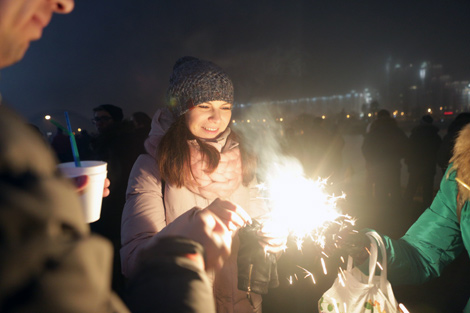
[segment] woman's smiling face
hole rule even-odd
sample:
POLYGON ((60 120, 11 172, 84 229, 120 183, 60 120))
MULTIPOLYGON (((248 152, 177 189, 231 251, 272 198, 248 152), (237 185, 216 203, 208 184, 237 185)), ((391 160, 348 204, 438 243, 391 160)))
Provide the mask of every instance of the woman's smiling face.
POLYGON ((188 128, 194 136, 203 139, 215 139, 222 133, 225 131, 231 119, 231 114, 232 104, 222 101, 217 100, 215 101, 211 101, 199 104, 186 113, 186 124, 188 128))

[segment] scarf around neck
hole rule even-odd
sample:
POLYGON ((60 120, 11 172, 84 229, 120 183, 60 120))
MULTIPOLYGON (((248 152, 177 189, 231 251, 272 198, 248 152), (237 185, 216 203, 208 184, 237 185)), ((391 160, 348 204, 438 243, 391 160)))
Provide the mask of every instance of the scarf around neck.
POLYGON ((220 160, 218 166, 212 173, 208 173, 206 161, 202 158, 202 154, 196 140, 190 140, 188 143, 190 148, 191 158, 191 165, 192 175, 185 187, 191 191, 207 199, 212 200, 216 198, 227 198, 239 187, 242 180, 242 170, 240 152, 238 143, 227 138, 232 131, 228 128, 220 137, 215 140, 205 140, 206 143, 216 148, 220 155, 220 160))

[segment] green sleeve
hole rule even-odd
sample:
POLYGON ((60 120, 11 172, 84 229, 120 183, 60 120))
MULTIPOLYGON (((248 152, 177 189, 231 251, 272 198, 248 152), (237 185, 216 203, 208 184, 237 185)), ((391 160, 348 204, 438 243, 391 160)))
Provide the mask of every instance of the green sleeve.
POLYGON ((415 284, 424 282, 432 278, 440 276, 444 267, 454 260, 464 249, 459 222, 458 221, 456 211, 457 187, 454 172, 447 176, 447 172, 441 182, 440 189, 431 205, 410 228, 402 238, 395 240, 383 235, 387 249, 389 264, 389 279, 392 284, 415 284))

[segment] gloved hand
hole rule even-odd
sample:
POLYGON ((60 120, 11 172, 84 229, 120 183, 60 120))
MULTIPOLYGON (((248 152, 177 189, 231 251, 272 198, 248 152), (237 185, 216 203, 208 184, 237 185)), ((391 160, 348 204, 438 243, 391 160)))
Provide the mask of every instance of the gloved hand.
POLYGON ((279 286, 279 282, 277 270, 277 262, 275 254, 265 250, 263 246, 260 243, 258 232, 261 230, 261 224, 254 219, 252 224, 245 227, 241 228, 239 232, 240 246, 238 253, 238 289, 248 292, 248 297, 250 298, 249 293, 254 292, 258 294, 268 294, 268 288, 274 288, 279 286))
POLYGON ((352 257, 355 265, 360 265, 366 261, 369 257, 370 245, 370 239, 366 236, 365 232, 363 232, 346 228, 337 234, 335 240, 335 245, 339 250, 344 252, 352 257))

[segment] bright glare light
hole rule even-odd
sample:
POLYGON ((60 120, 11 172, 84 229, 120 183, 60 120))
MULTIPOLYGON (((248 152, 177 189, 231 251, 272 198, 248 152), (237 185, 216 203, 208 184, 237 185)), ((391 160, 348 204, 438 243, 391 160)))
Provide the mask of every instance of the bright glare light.
POLYGON ((278 119, 281 121, 279 122, 283 122, 283 118, 278 119))
POLYGON ((50 120, 51 118, 51 116, 50 115, 46 115, 45 118, 46 120, 50 120))
POLYGON ((401 112, 401 116, 404 116, 405 113, 403 112, 401 112))
POLYGON ((263 119, 263 123, 267 122, 266 121, 266 119, 263 119))
POLYGON ((250 120, 248 118, 247 123, 250 123, 250 120))
POLYGON ((234 120, 232 120, 232 123, 236 123, 236 121, 234 120))
POLYGON ((347 118, 349 119, 350 117, 349 113, 346 117, 347 118))
POLYGON ((77 131, 80 132, 83 130, 80 128, 78 128, 77 131))
POLYGON ((371 117, 372 115, 372 113, 370 113, 369 112, 368 117, 371 117))
POLYGON ((326 119, 326 116, 324 115, 322 115, 322 119, 326 119))
POLYGON ((427 112, 430 113, 432 113, 432 109, 430 108, 428 108, 427 112))
POLYGON ((266 178, 265 183, 259 186, 261 190, 265 192, 267 202, 271 212, 262 220, 264 232, 276 234, 280 237, 292 234, 297 242, 298 249, 300 249, 305 238, 310 237, 318 244, 323 247, 325 243, 325 237, 323 233, 324 228, 331 222, 335 221, 338 217, 342 216, 336 206, 336 201, 340 198, 345 198, 344 194, 338 197, 327 194, 324 190, 326 184, 326 180, 312 180, 304 176, 302 167, 297 160, 292 159, 284 162, 275 164, 270 168, 268 177, 266 178))

